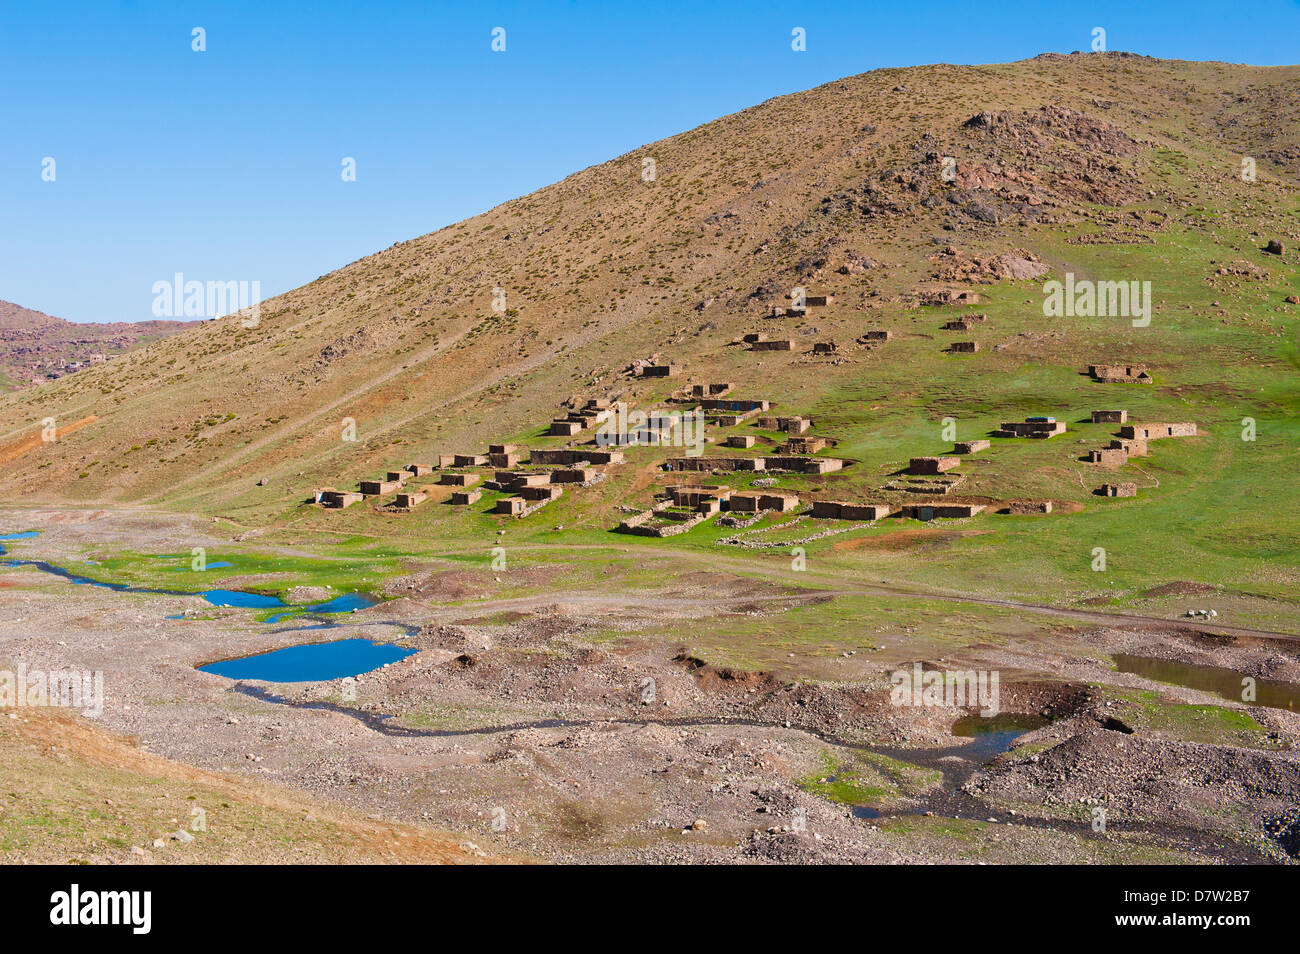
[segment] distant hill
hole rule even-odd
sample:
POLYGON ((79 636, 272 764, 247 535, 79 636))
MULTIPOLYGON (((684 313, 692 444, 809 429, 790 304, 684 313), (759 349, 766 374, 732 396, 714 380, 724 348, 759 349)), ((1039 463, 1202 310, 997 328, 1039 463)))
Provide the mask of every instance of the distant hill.
MULTIPOLYGON (((38 432, 42 418, 55 413, 61 421, 95 420, 0 472, 0 493, 29 499, 134 501, 238 514, 286 513, 314 485, 350 485, 362 474, 491 441, 533 442, 568 398, 624 395, 645 406, 688 381, 734 381, 737 394, 768 397, 793 412, 810 413, 863 464, 841 478, 847 492, 912 454, 939 451, 938 419, 1039 414, 1081 402, 1079 368, 1096 361, 1144 361, 1159 368, 1155 389, 1086 400, 1149 400, 1147 413, 1228 421, 1265 414, 1243 402, 1285 376, 1285 327, 1299 235, 1300 68, 1169 61, 1112 53, 1051 55, 1009 64, 883 69, 776 98, 585 170, 458 224, 380 251, 263 304, 257 327, 244 327, 237 318, 201 323, 35 391, 0 396, 0 445, 38 432), (1141 332, 1126 320, 1045 319, 1042 281, 1077 277, 1155 279, 1157 317, 1141 332), (977 287, 990 311, 978 355, 945 355, 938 309, 918 308, 919 295, 945 287, 977 287), (806 317, 767 318, 797 285, 835 298, 806 317), (653 353, 684 366, 683 378, 644 380, 624 372, 653 353), (755 354, 732 342, 755 331, 796 340, 795 352, 755 354), (854 349, 869 327, 892 327, 896 338, 882 349, 854 349), (839 341, 839 356, 816 362, 806 355, 815 341, 839 341), (1264 255, 1265 241, 1284 240, 1285 256, 1264 255), (344 419, 356 422, 356 441, 340 440, 344 419), (1248 157, 1258 170, 1254 182, 1242 177, 1248 157)), ((971 467, 970 485, 990 493, 1090 497, 1073 473, 971 467)), ((582 498, 613 497, 617 483, 582 498)))
POLYGON ((155 320, 133 323, 74 323, 0 299, 0 390, 16 390, 82 370, 148 342, 172 335, 190 326, 188 322, 155 320))

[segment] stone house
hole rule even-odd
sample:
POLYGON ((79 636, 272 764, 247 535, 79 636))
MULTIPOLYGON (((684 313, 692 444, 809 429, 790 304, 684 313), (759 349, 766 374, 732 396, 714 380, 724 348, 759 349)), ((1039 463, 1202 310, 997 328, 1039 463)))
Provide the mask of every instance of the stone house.
POLYGON ((1124 448, 1107 448, 1091 450, 1088 455, 1089 462, 1109 466, 1118 466, 1127 462, 1128 454, 1124 448))
POLYGON ((364 480, 359 483, 361 493, 366 496, 380 496, 399 491, 402 487, 402 482, 385 480, 381 481, 377 480, 364 480))
POLYGON ((411 509, 426 500, 428 495, 422 492, 403 492, 398 494, 395 499, 394 504, 397 508, 402 508, 411 509))
POLYGON ((755 352, 768 351, 792 351, 795 347, 795 342, 791 339, 778 339, 776 340, 762 341, 754 342, 751 346, 750 350, 755 352))
POLYGON ((901 508, 901 512, 904 517, 921 520, 940 519, 957 519, 971 517, 983 511, 986 506, 979 504, 934 503, 930 504, 908 505, 901 508))
POLYGON ((824 474, 838 471, 844 467, 844 461, 836 458, 826 458, 807 457, 794 459, 801 460, 801 472, 809 474, 824 474))
POLYGON ((999 437, 1011 437, 1037 439, 1047 439, 1066 432, 1066 424, 1050 417, 1030 417, 1021 422, 1003 422, 1000 429, 994 433, 999 437))
POLYGON ((1105 484, 1099 489, 1099 493, 1104 496, 1111 497, 1135 497, 1137 494, 1137 484, 1134 482, 1123 482, 1115 484, 1105 484))
POLYGON ((1093 410, 1091 413, 1091 419, 1092 423, 1125 423, 1127 420, 1127 410, 1093 410))
POLYGON ((478 483, 481 475, 475 474, 449 473, 443 473, 439 480, 439 484, 443 485, 468 487, 478 483))
POLYGON ((691 394, 692 398, 709 398, 720 397, 730 392, 734 386, 729 382, 719 382, 721 383, 697 384, 692 385, 691 394))
POLYGON ((747 449, 754 446, 756 439, 753 435, 733 435, 726 438, 724 442, 724 446, 747 449))
POLYGON ((954 453, 963 455, 976 453, 988 449, 991 445, 990 440, 980 439, 971 441, 959 442, 954 443, 954 453))
POLYGON ((661 468, 666 471, 686 472, 741 471, 761 471, 765 469, 765 460, 761 458, 727 457, 701 457, 669 458, 662 462, 661 468))
POLYGON ((766 412, 769 408, 769 402, 764 399, 755 400, 751 399, 738 399, 710 398, 699 401, 700 409, 723 411, 742 414, 747 414, 755 412, 766 412))
POLYGON ((497 500, 493 512, 500 514, 519 516, 525 508, 527 502, 521 497, 509 497, 497 500))
POLYGON ((323 506, 329 508, 345 508, 363 500, 363 494, 359 492, 338 491, 331 489, 321 490, 319 502, 323 506))
POLYGON ((564 448, 549 450, 535 449, 531 451, 529 463, 534 466, 545 465, 575 465, 597 464, 604 465, 621 463, 626 459, 622 450, 608 450, 564 448))
POLYGON ((772 456, 760 459, 764 465, 762 469, 769 471, 781 471, 812 474, 823 474, 837 471, 843 468, 844 461, 839 459, 801 456, 772 456))
POLYGON ((779 512, 788 512, 795 509, 799 504, 799 497, 794 493, 748 491, 732 493, 728 501, 728 509, 732 511, 754 513, 765 510, 771 510, 779 512))
POLYGON ((1145 366, 1137 365, 1089 365, 1088 374, 1096 381, 1106 383, 1139 383, 1148 384, 1152 383, 1152 379, 1145 366))
POLYGON ((811 419, 797 416, 784 416, 782 417, 761 417, 756 419, 755 423, 759 428, 767 430, 774 430, 790 434, 802 434, 811 428, 812 424, 811 419))
POLYGON ((408 464, 406 470, 413 476, 428 476, 432 474, 434 467, 428 464, 414 464, 408 464))
POLYGON ((1108 448, 1122 448, 1129 457, 1147 456, 1148 452, 1148 446, 1146 439, 1124 439, 1113 439, 1108 443, 1108 448))
POLYGON ((500 471, 495 474, 495 481, 503 487, 510 490, 516 490, 523 487, 534 487, 543 486, 552 482, 552 472, 548 471, 532 472, 500 471))
POLYGON ((584 484, 591 483, 601 472, 591 467, 579 467, 568 469, 556 469, 551 472, 551 479, 553 483, 575 483, 584 484))
POLYGON ((920 457, 910 459, 908 474, 925 475, 939 474, 955 468, 961 464, 960 458, 947 456, 941 457, 920 457))
POLYGON ((451 505, 463 506, 472 504, 478 501, 482 495, 482 491, 478 489, 461 491, 455 491, 451 494, 450 501, 451 505))
POLYGON ((548 501, 556 499, 563 494, 563 488, 550 484, 541 486, 531 485, 525 485, 518 488, 518 496, 526 501, 548 501))
POLYGON ((694 486, 673 486, 668 489, 674 506, 681 507, 697 508, 705 501, 719 502, 728 500, 732 493, 731 488, 723 486, 716 487, 694 486))
POLYGON ((863 520, 872 521, 882 519, 888 515, 890 509, 887 505, 879 504, 824 500, 825 501, 814 501, 812 507, 812 515, 816 517, 854 520, 863 520))
POLYGON ((780 449, 782 453, 798 455, 814 454, 830 445, 827 438, 816 436, 804 436, 802 437, 791 437, 780 449))
POLYGON ((979 349, 978 342, 974 341, 957 341, 951 343, 946 350, 952 353, 976 353, 979 349))
POLYGON ((1131 439, 1139 439, 1148 441, 1172 437, 1182 437, 1197 436, 1197 426, 1195 422, 1189 422, 1171 423, 1160 422, 1144 424, 1129 424, 1120 428, 1121 437, 1131 439))

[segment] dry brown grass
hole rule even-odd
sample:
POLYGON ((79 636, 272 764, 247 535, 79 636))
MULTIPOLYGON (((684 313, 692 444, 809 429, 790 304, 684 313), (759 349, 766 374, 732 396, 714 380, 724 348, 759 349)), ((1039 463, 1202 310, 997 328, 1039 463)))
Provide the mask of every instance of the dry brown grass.
POLYGON ((27 862, 64 863, 72 861, 182 863, 384 863, 459 864, 498 861, 463 848, 452 836, 400 824, 358 817, 338 807, 269 785, 215 773, 165 759, 62 709, 22 708, 16 720, 0 715, 0 777, 4 794, 0 802, 0 859, 10 854, 27 862), (170 839, 169 832, 190 827, 190 809, 197 804, 208 813, 208 832, 194 832, 194 841, 185 845, 170 839), (131 854, 131 845, 145 848, 147 856, 131 854), (152 848, 155 838, 164 838, 165 847, 152 848))

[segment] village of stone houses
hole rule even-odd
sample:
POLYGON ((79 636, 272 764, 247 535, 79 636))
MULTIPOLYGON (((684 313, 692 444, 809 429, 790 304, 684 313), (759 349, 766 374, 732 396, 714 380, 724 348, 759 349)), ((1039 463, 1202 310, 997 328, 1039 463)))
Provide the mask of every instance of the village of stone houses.
POLYGON ((375 252, 248 311, 191 324, 65 375, 0 396, 0 748, 0 861, 115 864, 448 862, 639 863, 1295 864, 1300 855, 1300 487, 1300 257, 1300 68, 1197 63, 1102 52, 1040 56, 1012 64, 874 70, 769 101, 604 162, 466 220, 375 252))

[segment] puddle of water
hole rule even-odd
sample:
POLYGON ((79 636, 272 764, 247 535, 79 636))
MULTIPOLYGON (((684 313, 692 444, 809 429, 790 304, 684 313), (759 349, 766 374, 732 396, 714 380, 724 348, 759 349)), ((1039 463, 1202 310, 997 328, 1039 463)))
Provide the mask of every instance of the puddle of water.
POLYGON ((329 614, 351 612, 368 608, 379 604, 381 601, 366 594, 354 592, 343 594, 328 601, 301 609, 295 607, 285 612, 273 614, 266 619, 265 623, 275 623, 287 618, 295 617, 301 613, 325 613, 329 614))
POLYGON ((221 589, 213 589, 198 594, 215 606, 228 607, 262 608, 279 607, 286 605, 276 597, 253 593, 221 589))
POLYGON ((359 638, 355 638, 286 648, 259 655, 205 665, 199 670, 233 679, 252 679, 274 682, 302 682, 325 681, 363 674, 413 654, 417 650, 359 638))
POLYGON ((320 604, 310 606, 309 610, 316 612, 328 613, 349 612, 368 608, 377 605, 379 600, 362 593, 346 593, 320 604))
POLYGON ((30 530, 29 531, 13 532, 4 534, 0 534, 0 540, 14 540, 29 539, 38 536, 40 531, 30 530))
MULTIPOLYGON (((1119 672, 1139 675, 1153 680, 1211 693, 1229 701, 1242 702, 1243 674, 1234 670, 1117 653, 1113 658, 1119 672)), ((1256 698, 1252 704, 1300 712, 1300 685, 1271 680, 1256 679, 1256 698)))
POLYGON ((1017 738, 1028 732, 1046 725, 1050 720, 1044 717, 1028 714, 1007 713, 988 717, 974 715, 963 717, 954 723, 951 731, 954 736, 974 740, 962 747, 962 752, 969 757, 987 761, 1010 750, 1017 738))
MULTIPOLYGON (((206 564, 206 570, 231 567, 235 564, 228 561, 218 561, 206 564)), ((187 566, 173 568, 173 572, 194 572, 191 567, 187 566)))

